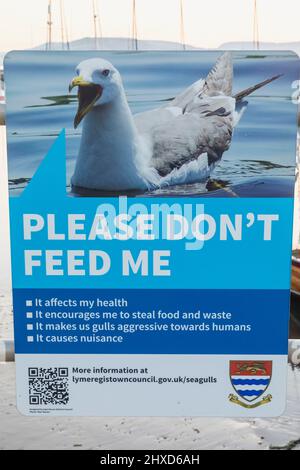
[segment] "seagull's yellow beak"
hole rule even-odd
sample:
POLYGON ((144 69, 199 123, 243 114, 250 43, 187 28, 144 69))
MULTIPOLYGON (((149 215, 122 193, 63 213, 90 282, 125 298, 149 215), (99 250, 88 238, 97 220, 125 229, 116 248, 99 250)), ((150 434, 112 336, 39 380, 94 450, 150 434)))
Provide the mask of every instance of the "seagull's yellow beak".
POLYGON ((77 86, 88 86, 92 85, 92 83, 88 81, 84 80, 82 76, 77 76, 75 77, 74 77, 69 85, 69 91, 70 93, 72 89, 77 86))
POLYGON ((78 128, 77 127, 83 118, 92 108, 95 103, 102 95, 103 89, 100 85, 84 80, 82 76, 75 76, 72 80, 69 86, 69 93, 74 87, 78 86, 78 94, 77 92, 78 100, 78 107, 77 112, 74 119, 74 128, 78 128))

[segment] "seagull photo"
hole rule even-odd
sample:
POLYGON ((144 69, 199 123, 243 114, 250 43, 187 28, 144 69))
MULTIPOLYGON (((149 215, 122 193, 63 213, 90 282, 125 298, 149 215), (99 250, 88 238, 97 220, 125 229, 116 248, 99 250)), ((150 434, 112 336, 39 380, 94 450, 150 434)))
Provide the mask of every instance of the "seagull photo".
POLYGON ((199 79, 173 98, 160 107, 133 115, 128 103, 120 72, 107 60, 100 58, 92 58, 81 61, 76 68, 76 74, 69 86, 69 93, 74 87, 78 87, 78 107, 73 126, 77 128, 82 120, 82 134, 74 171, 71 181, 73 191, 92 190, 121 194, 133 191, 143 193, 176 185, 184 185, 207 180, 211 173, 231 144, 234 130, 247 106, 244 98, 253 92, 279 78, 280 74, 270 77, 233 95, 233 73, 232 56, 229 51, 221 55, 205 79, 199 79))

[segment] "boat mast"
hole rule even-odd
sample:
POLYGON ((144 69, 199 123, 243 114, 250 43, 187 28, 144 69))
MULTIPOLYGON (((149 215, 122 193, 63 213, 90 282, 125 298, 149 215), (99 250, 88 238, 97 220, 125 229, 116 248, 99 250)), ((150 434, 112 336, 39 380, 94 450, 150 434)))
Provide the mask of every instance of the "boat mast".
POLYGON ((102 38, 102 31, 100 17, 98 8, 95 0, 93 0, 93 14, 94 34, 94 41, 95 49, 99 49, 99 38, 103 39, 102 38))
POLYGON ((131 35, 132 39, 132 45, 133 49, 137 51, 138 49, 138 45, 137 28, 136 9, 136 1, 134 0, 132 2, 132 31, 131 35))
POLYGON ((180 41, 182 45, 183 50, 186 50, 185 36, 184 19, 183 1, 184 0, 180 0, 180 41))
POLYGON ((69 35, 68 27, 66 19, 64 7, 63 9, 64 23, 65 27, 66 41, 67 49, 70 50, 70 46, 69 35))
POLYGON ((51 0, 49 0, 48 3, 48 7, 47 26, 47 35, 46 50, 51 50, 52 44, 52 4, 51 0))
POLYGON ((259 38, 259 26, 258 17, 257 0, 254 0, 254 9, 253 28, 253 47, 255 50, 259 50, 260 49, 259 38))
POLYGON ((60 0, 60 16, 61 34, 61 46, 64 51, 65 40, 64 33, 64 28, 63 13, 63 9, 62 0, 60 0))
POLYGON ((96 13, 95 0, 93 0, 93 14, 94 32, 94 45, 95 49, 98 49, 97 30, 97 17, 96 13))
POLYGON ((64 50, 66 45, 66 49, 69 50, 70 48, 69 40, 68 36, 68 32, 65 14, 63 0, 60 0, 60 13, 61 33, 61 37, 62 49, 64 50))

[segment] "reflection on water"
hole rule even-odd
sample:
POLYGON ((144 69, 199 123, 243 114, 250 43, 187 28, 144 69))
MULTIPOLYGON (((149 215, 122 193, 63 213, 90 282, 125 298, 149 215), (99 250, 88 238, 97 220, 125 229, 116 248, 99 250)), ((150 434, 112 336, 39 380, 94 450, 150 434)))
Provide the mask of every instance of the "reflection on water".
MULTIPOLYGON (((160 106, 166 101, 175 96, 194 81, 206 75, 221 52, 178 52, 174 53, 144 52, 133 53, 123 52, 73 52, 20 52, 8 56, 5 66, 8 108, 7 121, 9 156, 9 177, 11 194, 19 194, 27 184, 62 128, 66 128, 67 142, 67 177, 69 183, 79 145, 81 130, 72 128, 77 105, 76 95, 67 95, 67 89, 77 63, 86 58, 100 56, 109 59, 121 72, 129 103, 134 114, 160 106)), ((291 99, 291 83, 298 78, 298 64, 295 54, 271 51, 267 53, 234 52, 234 93, 276 74, 285 74, 281 78, 247 98, 249 105, 234 133, 232 144, 212 173, 209 180, 197 183, 170 187, 147 193, 146 196, 193 196, 202 195, 233 197, 291 195, 293 190, 295 159, 296 108, 291 99)), ((98 193, 88 194, 72 192, 74 196, 103 195, 98 193)))

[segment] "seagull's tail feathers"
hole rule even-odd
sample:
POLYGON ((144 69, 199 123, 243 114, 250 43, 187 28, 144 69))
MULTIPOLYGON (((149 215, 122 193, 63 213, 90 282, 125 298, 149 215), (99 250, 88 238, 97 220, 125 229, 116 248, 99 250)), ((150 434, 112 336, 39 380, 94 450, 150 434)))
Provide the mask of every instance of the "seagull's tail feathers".
POLYGON ((255 91, 268 84, 281 77, 283 75, 281 74, 274 76, 259 83, 240 92, 235 95, 234 96, 237 102, 240 101, 247 96, 251 94, 255 91))
POLYGON ((203 93, 209 96, 214 96, 219 94, 223 94, 228 96, 232 96, 233 69, 232 60, 232 56, 230 52, 226 52, 218 58, 216 63, 207 76, 204 84, 203 93))

